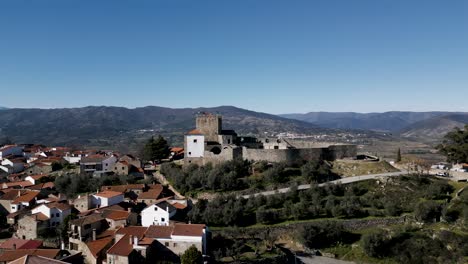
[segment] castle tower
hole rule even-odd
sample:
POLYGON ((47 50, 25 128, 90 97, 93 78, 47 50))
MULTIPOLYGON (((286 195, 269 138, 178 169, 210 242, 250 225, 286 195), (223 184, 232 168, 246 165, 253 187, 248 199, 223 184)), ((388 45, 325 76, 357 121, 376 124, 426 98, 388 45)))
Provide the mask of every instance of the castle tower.
POLYGON ((208 113, 202 113, 197 115, 196 120, 196 129, 200 131, 205 137, 205 141, 218 142, 218 135, 220 135, 222 131, 222 118, 220 115, 216 115, 208 113))

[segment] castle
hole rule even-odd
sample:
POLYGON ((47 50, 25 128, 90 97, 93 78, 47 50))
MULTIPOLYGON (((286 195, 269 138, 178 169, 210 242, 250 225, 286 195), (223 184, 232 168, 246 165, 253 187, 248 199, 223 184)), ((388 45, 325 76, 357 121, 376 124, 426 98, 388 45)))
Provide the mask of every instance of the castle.
POLYGON ((283 138, 269 138, 239 137, 234 130, 223 130, 222 125, 222 116, 208 113, 202 113, 197 115, 196 120, 196 128, 185 135, 184 142, 185 154, 184 161, 184 165, 193 164, 203 165, 209 163, 214 164, 234 159, 244 159, 254 161, 283 162, 291 164, 309 160, 331 160, 354 157, 358 154, 356 145, 346 144, 339 144, 321 143, 306 141, 287 140, 283 138))

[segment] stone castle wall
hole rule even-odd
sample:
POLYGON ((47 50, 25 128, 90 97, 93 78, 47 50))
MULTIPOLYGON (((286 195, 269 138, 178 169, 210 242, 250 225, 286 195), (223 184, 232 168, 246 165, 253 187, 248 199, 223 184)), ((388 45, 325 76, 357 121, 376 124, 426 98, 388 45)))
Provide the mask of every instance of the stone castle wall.
POLYGON ((357 147, 354 145, 333 145, 333 146, 318 148, 287 149, 253 149, 243 148, 242 157, 247 160, 258 161, 264 160, 271 162, 285 162, 289 164, 310 160, 334 160, 349 157, 355 157, 357 154, 357 147))

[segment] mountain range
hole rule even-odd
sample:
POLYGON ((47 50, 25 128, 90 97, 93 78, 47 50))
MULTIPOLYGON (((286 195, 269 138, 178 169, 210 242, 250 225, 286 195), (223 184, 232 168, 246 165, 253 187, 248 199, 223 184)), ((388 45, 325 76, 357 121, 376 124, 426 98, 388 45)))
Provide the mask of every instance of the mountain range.
POLYGON ((117 107, 94 106, 94 107, 53 109, 7 109, 0 111, 0 137, 8 137, 11 141, 24 143, 28 142, 48 144, 104 145, 123 144, 128 144, 128 141, 137 140, 153 134, 162 134, 169 137, 176 136, 176 141, 180 142, 183 133, 195 127, 195 117, 197 113, 204 112, 222 114, 225 129, 234 129, 241 135, 256 135, 268 133, 292 132, 303 133, 330 132, 332 129, 322 129, 310 123, 269 114, 256 112, 229 106, 223 106, 211 108, 185 108, 179 109, 151 106, 132 109, 117 107))
POLYGON ((468 122, 468 113, 438 112, 400 112, 370 113, 366 114, 349 112, 313 112, 305 114, 286 114, 280 116, 252 111, 231 106, 224 106, 208 108, 170 108, 151 106, 130 109, 122 107, 90 106, 91 107, 50 109, 21 109, 9 108, 0 111, 0 140, 7 138, 13 142, 24 143, 40 143, 50 145, 105 146, 123 148, 133 145, 141 144, 141 141, 152 135, 162 134, 170 139, 174 143, 180 144, 184 133, 195 127, 195 117, 197 113, 205 112, 216 113, 222 115, 225 129, 234 129, 241 135, 273 135, 283 132, 289 132, 301 134, 335 134, 345 131, 349 133, 361 133, 366 132, 370 136, 376 135, 373 131, 379 131, 390 132, 395 135, 418 140, 439 140, 447 132, 455 127, 461 127, 468 122))
POLYGON ((284 114, 279 116, 304 121, 321 127, 337 129, 357 129, 377 131, 390 132, 408 138, 436 140, 441 138, 446 133, 455 127, 463 127, 468 121, 468 113, 458 112, 425 112, 391 111, 392 112, 376 113, 335 112, 312 112, 304 114, 284 114))

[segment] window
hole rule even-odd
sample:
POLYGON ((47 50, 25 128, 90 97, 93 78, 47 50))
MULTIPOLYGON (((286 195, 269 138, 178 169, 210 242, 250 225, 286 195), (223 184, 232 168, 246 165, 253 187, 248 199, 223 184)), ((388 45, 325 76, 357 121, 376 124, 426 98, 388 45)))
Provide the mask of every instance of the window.
POLYGON ((191 152, 187 153, 190 155, 191 155, 191 152))
POLYGON ((169 242, 165 242, 165 246, 168 247, 169 246, 169 242))
POLYGON ((154 209, 156 211, 159 209, 155 206, 154 209))
POLYGON ((122 167, 122 171, 123 170, 126 168, 122 167))
POLYGON ((165 222, 165 218, 161 218, 161 222, 165 222))
POLYGON ((193 143, 197 143, 197 139, 195 139, 194 138, 193 143))
POLYGON ((176 247, 177 245, 177 243, 173 243, 173 246, 176 247))
POLYGON ((229 145, 230 143, 231 145, 231 140, 230 139, 227 140, 229 145))
POLYGON ((59 213, 56 213, 56 217, 59 217, 59 213))

